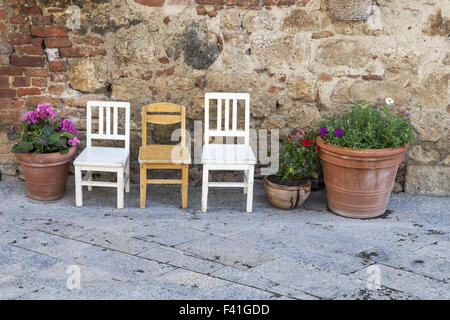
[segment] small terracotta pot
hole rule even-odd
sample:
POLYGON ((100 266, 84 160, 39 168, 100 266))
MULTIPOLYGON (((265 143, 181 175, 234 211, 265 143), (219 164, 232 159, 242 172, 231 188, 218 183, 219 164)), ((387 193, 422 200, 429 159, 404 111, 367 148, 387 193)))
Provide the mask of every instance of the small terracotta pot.
POLYGON ((44 154, 22 153, 17 153, 16 157, 21 166, 24 173, 29 193, 32 198, 38 200, 53 200, 61 198, 65 194, 69 165, 75 154, 76 147, 71 147, 68 153, 64 154, 58 153, 60 152, 44 154))
POLYGON ((354 218, 373 218, 381 215, 385 212, 395 180, 396 175, 399 164, 404 160, 405 154, 409 147, 409 144, 404 147, 381 149, 371 149, 363 150, 340 147, 325 143, 319 136, 316 141, 319 148, 319 155, 322 161, 325 183, 327 190, 328 206, 331 211, 339 215, 354 218))
POLYGON ((311 188, 311 180, 306 185, 300 186, 287 186, 273 183, 268 180, 267 177, 264 177, 264 187, 266 191, 268 197, 271 203, 276 207, 283 209, 292 209, 296 208, 305 202, 309 196, 311 188))

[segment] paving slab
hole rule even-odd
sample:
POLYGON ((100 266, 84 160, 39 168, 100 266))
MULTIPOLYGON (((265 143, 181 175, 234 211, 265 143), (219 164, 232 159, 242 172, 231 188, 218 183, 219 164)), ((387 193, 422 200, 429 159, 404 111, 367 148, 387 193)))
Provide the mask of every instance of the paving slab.
POLYGON ((125 195, 125 209, 116 209, 116 190, 108 188, 94 188, 93 192, 84 191, 84 207, 74 207, 74 186, 69 183, 64 197, 54 201, 37 201, 28 197, 25 183, 0 182, 0 299, 273 299, 277 300, 302 299, 449 299, 450 223, 450 197, 413 196, 405 194, 392 195, 385 215, 380 218, 367 220, 348 219, 334 214, 327 209, 325 192, 314 192, 301 208, 287 211, 273 208, 268 201, 261 180, 255 183, 253 213, 245 213, 245 196, 240 189, 211 189, 207 213, 200 213, 201 187, 189 187, 189 209, 180 209, 181 194, 176 186, 152 186, 148 188, 149 200, 145 209, 139 209, 139 185, 132 185, 130 193, 125 195), (67 286, 68 268, 80 268, 80 288, 71 289, 67 286), (374 270, 380 274, 379 286, 373 284, 374 270))

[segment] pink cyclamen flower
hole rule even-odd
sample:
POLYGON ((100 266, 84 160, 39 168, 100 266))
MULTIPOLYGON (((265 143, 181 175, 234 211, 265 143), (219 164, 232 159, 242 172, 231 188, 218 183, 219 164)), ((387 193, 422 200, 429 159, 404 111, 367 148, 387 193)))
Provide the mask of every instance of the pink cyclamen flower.
POLYGON ((46 119, 49 117, 50 120, 55 118, 56 115, 54 110, 51 105, 47 103, 42 103, 44 104, 39 104, 36 111, 40 119, 46 119))
POLYGON ((35 111, 29 111, 22 117, 22 121, 27 121, 27 125, 38 123, 39 119, 38 113, 35 111))
POLYGON ((68 141, 68 142, 71 146, 75 146, 80 143, 80 140, 76 137, 75 136, 71 138, 68 141))
POLYGON ((71 120, 67 119, 61 119, 58 121, 62 124, 58 127, 58 131, 62 130, 67 131, 75 135, 77 134, 77 131, 75 126, 71 120))

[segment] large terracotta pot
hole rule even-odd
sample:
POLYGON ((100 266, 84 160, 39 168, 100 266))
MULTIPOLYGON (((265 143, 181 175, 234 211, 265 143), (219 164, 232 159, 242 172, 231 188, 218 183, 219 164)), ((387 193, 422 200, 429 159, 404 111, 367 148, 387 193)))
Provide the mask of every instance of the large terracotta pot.
POLYGON ((16 157, 21 166, 24 173, 29 193, 32 198, 38 200, 53 200, 61 198, 65 194, 69 165, 75 154, 76 148, 72 146, 67 154, 60 154, 60 152, 44 154, 22 153, 17 153, 16 157))
POLYGON ((338 147, 324 142, 319 136, 316 141, 319 148, 319 155, 322 161, 325 183, 327 190, 328 206, 331 211, 339 215, 354 218, 373 218, 381 215, 385 212, 395 180, 396 175, 399 164, 404 160, 405 154, 409 147, 409 144, 404 147, 396 148, 359 150, 342 147, 338 147))
POLYGON ((287 186, 274 183, 268 180, 267 177, 264 177, 264 187, 266 191, 268 197, 271 203, 275 206, 282 209, 292 209, 296 208, 305 202, 309 196, 311 188, 311 180, 306 185, 298 186, 287 186))

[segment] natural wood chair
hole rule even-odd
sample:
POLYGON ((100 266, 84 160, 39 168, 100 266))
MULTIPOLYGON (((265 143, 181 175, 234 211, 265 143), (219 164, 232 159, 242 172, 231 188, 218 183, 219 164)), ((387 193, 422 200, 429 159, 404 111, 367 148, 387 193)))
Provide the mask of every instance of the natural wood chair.
POLYGON ((187 208, 188 188, 188 171, 191 160, 189 149, 186 147, 185 120, 185 107, 179 105, 168 103, 155 103, 142 107, 142 145, 139 151, 140 175, 140 208, 145 208, 146 198, 146 188, 147 184, 180 184, 182 196, 182 208, 187 208), (177 145, 147 144, 147 122, 164 125, 177 123, 181 123, 181 142, 177 145), (154 169, 176 169, 181 170, 181 179, 148 179, 147 174, 147 170, 154 169))
POLYGON ((130 187, 130 164, 129 160, 130 148, 130 102, 96 101, 87 101, 87 125, 86 132, 87 138, 86 147, 74 161, 75 174, 76 206, 83 206, 82 189, 83 186, 88 186, 88 190, 91 191, 93 186, 108 187, 112 187, 117 188, 117 208, 121 210, 124 206, 124 189, 128 194, 130 187), (117 182, 103 181, 92 181, 92 171, 109 172, 117 173, 117 182), (92 146, 92 140, 120 140, 124 141, 124 147, 102 147, 92 146), (119 133, 119 110, 124 109, 125 117, 125 124, 124 133, 119 133), (94 133, 92 119, 93 109, 98 109, 98 132, 94 133), (83 179, 82 175, 82 171, 88 171, 83 179))
POLYGON ((252 212, 254 173, 254 167, 256 163, 256 158, 250 145, 250 131, 249 127, 250 117, 250 95, 247 93, 205 93, 205 143, 203 147, 201 161, 203 165, 202 198, 201 209, 203 213, 207 211, 208 187, 242 187, 244 192, 247 193, 247 201, 246 212, 252 212), (219 170, 244 171, 244 182, 209 182, 209 170, 219 170), (244 138, 244 144, 220 144, 214 143, 210 144, 210 137, 226 137, 239 138, 244 138), (215 130, 210 130, 209 124, 210 100, 217 100, 217 125, 215 130), (237 110, 238 100, 244 100, 245 105, 244 126, 244 130, 239 130, 237 126, 238 108, 237 110), (224 101, 224 127, 222 130, 222 101, 224 101), (232 120, 230 129, 230 102, 232 102, 232 120))

